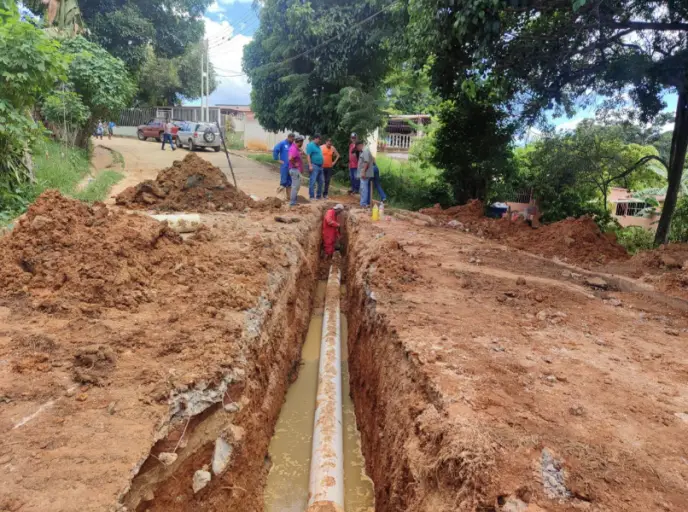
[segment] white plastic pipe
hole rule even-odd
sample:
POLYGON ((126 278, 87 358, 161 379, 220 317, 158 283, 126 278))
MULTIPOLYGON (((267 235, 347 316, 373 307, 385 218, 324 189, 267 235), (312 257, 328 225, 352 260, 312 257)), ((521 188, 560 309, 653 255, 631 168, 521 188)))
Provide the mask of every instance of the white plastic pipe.
POLYGON ((179 233, 185 233, 194 232, 201 226, 201 219, 199 214, 158 214, 154 215, 151 215, 151 217, 161 222, 166 221, 171 229, 179 233))
POLYGON ((344 512, 344 480, 341 355, 340 292, 341 271, 336 263, 331 266, 327 285, 320 354, 318 384, 314 425, 309 487, 309 499, 307 512, 344 512))

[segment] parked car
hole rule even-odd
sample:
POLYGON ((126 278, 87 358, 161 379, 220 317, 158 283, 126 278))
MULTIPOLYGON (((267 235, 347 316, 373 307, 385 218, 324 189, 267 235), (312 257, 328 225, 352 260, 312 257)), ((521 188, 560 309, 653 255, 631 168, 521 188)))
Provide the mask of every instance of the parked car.
POLYGON ((205 122, 200 123, 196 122, 185 122, 180 127, 176 137, 176 142, 178 147, 182 147, 186 146, 191 151, 206 148, 211 148, 218 153, 221 149, 221 137, 217 125, 205 122))
MULTIPOLYGON (((159 142, 161 142, 165 127, 166 119, 154 119, 145 124, 138 126, 137 133, 139 140, 144 141, 150 138, 154 138, 159 142)), ((184 123, 184 121, 173 120, 172 123, 179 129, 184 123)))

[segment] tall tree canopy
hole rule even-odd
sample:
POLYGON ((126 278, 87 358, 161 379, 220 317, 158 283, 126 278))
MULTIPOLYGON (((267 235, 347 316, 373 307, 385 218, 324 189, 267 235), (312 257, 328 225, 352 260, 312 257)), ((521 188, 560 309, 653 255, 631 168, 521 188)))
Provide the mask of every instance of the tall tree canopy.
POLYGON ((305 3, 298 0, 266 0, 260 12, 261 22, 252 42, 245 47, 243 67, 252 85, 252 106, 261 124, 266 128, 273 131, 289 129, 305 134, 319 133, 339 136, 342 141, 346 132, 369 133, 379 126, 381 119, 381 108, 384 104, 384 79, 391 65, 391 54, 389 50, 400 37, 399 22, 404 15, 399 5, 373 0, 350 2, 335 2, 331 0, 314 0, 305 3))
POLYGON ((490 76, 497 80, 523 116, 530 120, 536 119, 545 109, 558 108, 572 114, 579 98, 590 97, 590 91, 610 97, 626 93, 640 110, 642 120, 652 120, 664 107, 662 96, 668 92, 676 92, 678 97, 668 174, 669 183, 667 196, 657 233, 656 242, 666 242, 684 165, 688 140, 688 2, 675 0, 475 0, 468 2, 445 0, 410 0, 411 32, 416 42, 416 52, 425 58, 432 56, 431 76, 438 87, 451 90, 464 81, 467 73, 477 76, 490 76))
MULTIPOLYGON (((73 25, 76 21, 85 23, 84 35, 124 62, 132 76, 139 78, 139 91, 137 101, 144 104, 179 104, 183 98, 200 98, 200 79, 198 75, 199 45, 204 33, 204 24, 202 16, 213 0, 171 0, 167 1, 129 0, 27 0, 26 4, 35 12, 43 14, 48 24, 73 25), (195 62, 195 76, 188 72, 191 62, 195 62)), ((211 90, 215 89, 214 71, 211 70, 211 90)))

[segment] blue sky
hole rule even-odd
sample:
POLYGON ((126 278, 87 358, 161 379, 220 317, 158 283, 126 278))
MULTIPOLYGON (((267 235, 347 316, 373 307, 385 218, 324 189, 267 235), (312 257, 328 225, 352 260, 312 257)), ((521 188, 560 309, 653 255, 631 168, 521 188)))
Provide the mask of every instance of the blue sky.
POLYGON ((244 46, 251 41, 253 35, 259 24, 258 18, 252 6, 252 0, 216 0, 209 8, 205 17, 206 35, 210 41, 210 58, 219 76, 220 86, 210 95, 210 104, 250 104, 250 87, 244 76, 234 76, 242 74, 241 63, 244 46))

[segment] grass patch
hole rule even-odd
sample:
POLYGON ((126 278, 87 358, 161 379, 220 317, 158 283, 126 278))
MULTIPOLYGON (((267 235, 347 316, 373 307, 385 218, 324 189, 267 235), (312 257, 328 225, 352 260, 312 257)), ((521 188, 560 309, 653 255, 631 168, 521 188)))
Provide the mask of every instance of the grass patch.
POLYGON ((90 203, 101 201, 105 200, 111 188, 122 179, 125 178, 123 174, 119 172, 111 170, 104 170, 96 176, 96 178, 92 181, 83 189, 72 194, 74 198, 90 203))
POLYGON ((226 143, 229 150, 244 150, 243 132, 228 132, 226 135, 226 143))
MULTIPOLYGON (((99 174, 85 189, 78 191, 77 186, 89 173, 89 153, 85 150, 66 146, 46 138, 37 142, 32 149, 34 168, 36 183, 24 185, 19 189, 8 192, 8 199, 0 198, 0 225, 10 224, 15 218, 24 213, 30 204, 44 191, 50 189, 57 189, 64 195, 90 202, 103 200, 108 194, 110 187, 123 178, 121 173, 110 170, 106 170, 99 174)), ((121 154, 114 153, 114 162, 124 164, 124 160, 121 154)))
POLYGON ((281 165, 279 161, 273 160, 272 153, 256 153, 247 155, 249 158, 259 162, 279 168, 281 165))
POLYGON ((378 154, 376 159, 380 174, 381 185, 388 197, 388 201, 392 206, 414 210, 430 206, 439 203, 445 206, 451 204, 451 194, 448 186, 442 179, 440 170, 430 165, 422 165, 416 161, 409 161, 393 159, 383 154, 378 154))

